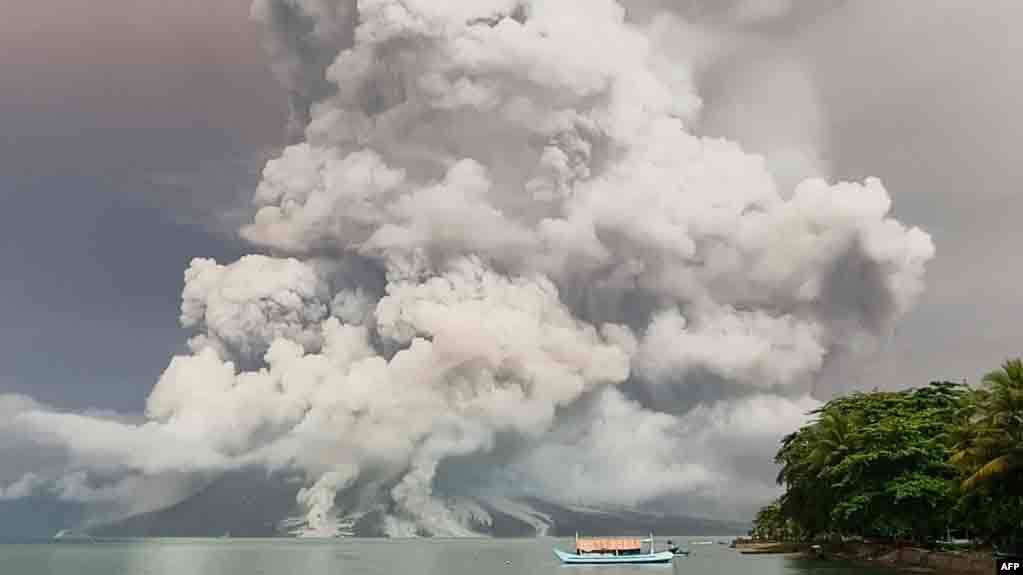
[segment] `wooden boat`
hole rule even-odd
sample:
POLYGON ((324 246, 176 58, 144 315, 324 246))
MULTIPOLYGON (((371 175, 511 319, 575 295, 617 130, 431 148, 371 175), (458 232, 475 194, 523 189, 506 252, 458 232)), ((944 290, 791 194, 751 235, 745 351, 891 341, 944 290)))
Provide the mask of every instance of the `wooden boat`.
POLYGON ((557 549, 553 550, 556 556, 565 564, 646 564, 669 563, 677 555, 669 550, 655 552, 653 535, 647 540, 628 538, 579 538, 577 533, 576 538, 575 553, 568 553, 557 549), (649 542, 649 546, 645 554, 643 550, 643 542, 649 542))

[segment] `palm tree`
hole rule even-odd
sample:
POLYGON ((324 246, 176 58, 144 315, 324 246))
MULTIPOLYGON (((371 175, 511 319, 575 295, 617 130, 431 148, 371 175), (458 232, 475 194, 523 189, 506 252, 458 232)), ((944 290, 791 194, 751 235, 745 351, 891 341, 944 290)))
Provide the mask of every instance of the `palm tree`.
POLYGON ((778 483, 786 485, 786 491, 780 500, 780 511, 783 516, 791 519, 799 529, 793 537, 811 537, 828 528, 833 488, 830 477, 832 469, 842 461, 853 448, 854 431, 860 422, 860 416, 846 408, 839 400, 813 412, 818 416, 817 421, 785 437, 774 461, 781 465, 777 479, 778 483))
POLYGON ((808 457, 809 470, 816 475, 826 474, 830 466, 842 460, 852 448, 852 434, 860 422, 858 416, 854 413, 843 413, 835 409, 824 410, 814 428, 813 439, 813 447, 808 457))
POLYGON ((1001 479, 1011 481, 1018 471, 1023 470, 1023 361, 1016 359, 1005 362, 1002 369, 987 374, 982 380, 984 388, 978 391, 969 416, 970 421, 965 432, 959 435, 952 462, 965 471, 966 477, 962 483, 962 488, 967 491, 975 489, 985 482, 1001 479))

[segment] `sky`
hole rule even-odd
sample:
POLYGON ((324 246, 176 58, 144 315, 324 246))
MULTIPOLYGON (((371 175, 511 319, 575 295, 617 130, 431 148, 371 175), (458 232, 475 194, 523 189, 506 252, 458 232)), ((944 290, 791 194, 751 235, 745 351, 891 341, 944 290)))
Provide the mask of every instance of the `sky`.
POLYGON ((216 233, 202 216, 211 209, 207 182, 230 191, 254 184, 249 170, 260 151, 283 142, 284 97, 270 73, 261 46, 260 29, 248 19, 246 2, 136 2, 126 5, 73 0, 59 3, 9 3, 0 26, 0 65, 6 76, 0 91, 0 190, 2 196, 0 258, 6 270, 0 283, 1 348, 0 387, 68 407, 97 407, 137 411, 172 354, 183 346, 184 338, 177 321, 183 270, 193 256, 235 257, 239 250, 229 235, 216 233))
MULTIPOLYGON (((75 0, 23 3, 0 0, 0 71, 0 319, 0 393, 20 393, 62 410, 99 409, 137 415, 173 355, 184 353, 189 332, 179 324, 184 271, 195 256, 227 263, 252 250, 237 234, 238 217, 244 217, 264 159, 284 144, 288 96, 271 74, 261 26, 251 21, 245 0, 108 3, 75 0)), ((950 1, 862 1, 843 3, 792 28, 769 31, 700 79, 708 103, 701 128, 707 134, 728 137, 769 155, 789 145, 813 150, 815 165, 836 181, 880 177, 891 195, 895 217, 932 235, 937 255, 927 266, 926 291, 897 328, 876 372, 861 387, 902 388, 941 379, 975 381, 1006 358, 1023 354, 1023 337, 1017 327, 1023 308, 1017 294, 1023 275, 1017 261, 1023 230, 1014 219, 1023 207, 1023 173, 1014 154, 1023 131, 1023 116, 1016 103, 1023 79, 1012 59, 1023 50, 1023 41, 1012 27, 1023 15, 1023 6, 1010 1, 971 5, 950 1)))
POLYGON ((928 268, 928 287, 917 309, 903 322, 895 341, 895 384, 913 386, 934 378, 975 381, 1006 359, 1023 354, 1023 336, 1014 326, 1023 309, 1017 288, 1023 276, 1016 262, 1023 232, 1012 220, 1023 204, 1023 175, 1013 157, 1015 144, 1023 134, 1023 117, 1013 100, 1023 86, 1023 76, 1012 62, 1023 41, 1013 31, 1012 22, 1023 13, 1023 7, 1013 2, 992 2, 970 7, 954 2, 856 2, 847 4, 847 12, 807 36, 807 51, 821 50, 813 65, 828 112, 832 152, 838 177, 857 178, 869 173, 880 175, 892 191, 896 212, 907 221, 921 226, 933 235, 938 255, 928 268))

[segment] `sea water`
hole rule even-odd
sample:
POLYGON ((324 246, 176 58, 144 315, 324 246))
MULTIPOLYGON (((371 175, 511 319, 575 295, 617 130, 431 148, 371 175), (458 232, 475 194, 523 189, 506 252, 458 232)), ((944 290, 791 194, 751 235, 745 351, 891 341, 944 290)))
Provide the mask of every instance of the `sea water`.
MULTIPOLYGON (((745 555, 715 542, 726 538, 694 537, 671 537, 673 541, 692 552, 665 565, 575 566, 560 565, 551 548, 572 549, 573 540, 549 538, 521 539, 428 539, 406 540, 360 539, 312 540, 278 539, 154 539, 0 544, 0 575, 315 575, 319 574, 346 575, 370 574, 375 575, 636 575, 692 574, 697 575, 874 575, 886 572, 784 555, 745 555), (715 544, 699 545, 691 543, 711 540, 715 544)), ((667 541, 658 537, 660 549, 667 541)))

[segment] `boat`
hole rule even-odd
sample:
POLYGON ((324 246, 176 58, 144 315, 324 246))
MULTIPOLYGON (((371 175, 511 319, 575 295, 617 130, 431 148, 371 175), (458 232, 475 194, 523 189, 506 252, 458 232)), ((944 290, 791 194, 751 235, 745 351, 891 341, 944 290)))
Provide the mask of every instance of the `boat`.
POLYGON ((673 558, 686 552, 676 554, 677 550, 656 551, 652 533, 648 539, 628 538, 580 538, 576 533, 575 548, 575 553, 570 553, 557 549, 553 550, 556 556, 565 564, 647 564, 670 563, 673 558), (643 553, 643 543, 649 543, 647 551, 643 553))
MULTIPOLYGON (((687 549, 680 549, 677 545, 673 545, 672 540, 667 540, 667 550, 673 553, 674 556, 679 557, 687 557, 691 552, 687 549)), ((651 541, 653 537, 651 534, 651 541)))
POLYGON ((673 556, 678 557, 690 557, 690 550, 686 549, 676 549, 670 552, 675 555, 673 556))
POLYGON ((87 533, 77 531, 69 529, 62 529, 53 536, 53 540, 58 540, 64 542, 95 542, 95 539, 87 533))

